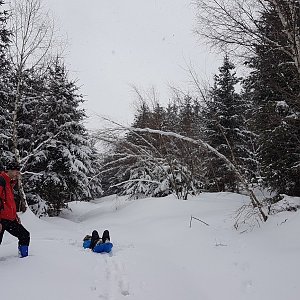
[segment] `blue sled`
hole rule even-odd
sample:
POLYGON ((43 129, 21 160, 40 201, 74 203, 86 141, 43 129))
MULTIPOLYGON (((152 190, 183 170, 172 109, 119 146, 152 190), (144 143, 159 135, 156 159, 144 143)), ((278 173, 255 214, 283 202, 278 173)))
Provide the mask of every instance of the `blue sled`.
POLYGON ((83 248, 86 248, 84 249, 89 248, 90 248, 91 240, 85 240, 83 243, 83 248))
POLYGON ((105 252, 107 253, 111 252, 113 245, 113 244, 109 242, 110 243, 106 243, 98 244, 94 247, 93 251, 97 253, 101 253, 105 252))
MULTIPOLYGON (((98 244, 93 248, 93 252, 100 253, 107 253, 111 252, 113 245, 112 243, 101 243, 103 244, 98 244)), ((90 247, 91 241, 89 240, 87 240, 83 242, 83 248, 88 248, 90 247)))

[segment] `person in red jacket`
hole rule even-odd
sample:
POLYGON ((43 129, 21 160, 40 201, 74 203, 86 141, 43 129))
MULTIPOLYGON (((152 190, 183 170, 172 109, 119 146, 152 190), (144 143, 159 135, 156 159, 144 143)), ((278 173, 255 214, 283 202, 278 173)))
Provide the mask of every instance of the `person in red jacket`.
POLYGON ((28 248, 30 240, 30 233, 25 229, 21 223, 20 219, 17 214, 16 207, 13 190, 14 185, 15 185, 20 174, 20 166, 16 163, 11 163, 6 166, 5 171, 0 173, 0 245, 5 231, 18 238, 19 242, 19 252, 21 257, 25 257, 28 256, 28 248))

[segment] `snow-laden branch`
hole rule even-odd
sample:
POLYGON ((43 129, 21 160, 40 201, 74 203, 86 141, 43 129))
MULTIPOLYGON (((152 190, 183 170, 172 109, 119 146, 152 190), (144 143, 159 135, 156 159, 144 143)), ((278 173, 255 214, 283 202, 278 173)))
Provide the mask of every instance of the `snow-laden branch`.
POLYGON ((21 159, 20 162, 22 164, 21 171, 23 170, 27 163, 29 159, 33 156, 46 144, 50 141, 58 136, 61 132, 60 130, 59 132, 52 136, 51 136, 47 139, 42 142, 26 156, 21 159))
POLYGON ((197 140, 187 137, 181 135, 173 132, 166 132, 164 131, 147 128, 135 128, 131 127, 127 130, 139 132, 144 132, 157 134, 165 136, 174 137, 174 138, 183 140, 193 144, 195 144, 210 152, 214 154, 225 162, 232 171, 234 171, 240 180, 243 186, 247 192, 250 198, 253 207, 258 208, 261 216, 264 221, 266 221, 267 217, 262 208, 262 206, 260 202, 256 197, 254 193, 249 187, 248 183, 247 182, 238 169, 229 159, 207 143, 200 139, 197 139, 197 140))
POLYGON ((158 185, 160 184, 160 182, 151 180, 141 179, 130 179, 132 180, 127 180, 114 185, 111 187, 115 187, 131 182, 143 182, 154 183, 158 185))
POLYGON ((125 131, 128 131, 138 133, 147 133, 170 137, 191 143, 198 146, 203 149, 215 155, 225 162, 228 167, 234 172, 239 179, 244 188, 247 192, 250 198, 252 206, 258 209, 261 217, 263 221, 266 221, 268 217, 264 212, 261 204, 250 187, 247 181, 244 177, 240 172, 237 166, 234 165, 228 158, 218 151, 213 147, 201 139, 196 140, 192 138, 184 136, 175 132, 165 131, 155 129, 147 128, 143 128, 127 127, 123 125, 111 120, 104 117, 103 119, 117 126, 125 131))

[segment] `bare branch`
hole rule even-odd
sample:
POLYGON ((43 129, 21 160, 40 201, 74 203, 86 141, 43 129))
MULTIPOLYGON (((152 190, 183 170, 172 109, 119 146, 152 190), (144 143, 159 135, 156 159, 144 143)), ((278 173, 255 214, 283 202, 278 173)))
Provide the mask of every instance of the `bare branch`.
POLYGON ((230 48, 243 57, 249 57, 255 50, 256 46, 264 43, 268 43, 272 49, 276 49, 288 55, 300 74, 300 38, 299 19, 300 9, 298 0, 289 0, 285 1, 279 0, 195 0, 194 4, 198 12, 198 25, 196 29, 196 33, 204 37, 212 45, 223 49, 230 48), (281 23, 283 29, 281 33, 284 37, 284 44, 279 40, 268 36, 259 29, 262 14, 274 12, 275 11, 281 23))

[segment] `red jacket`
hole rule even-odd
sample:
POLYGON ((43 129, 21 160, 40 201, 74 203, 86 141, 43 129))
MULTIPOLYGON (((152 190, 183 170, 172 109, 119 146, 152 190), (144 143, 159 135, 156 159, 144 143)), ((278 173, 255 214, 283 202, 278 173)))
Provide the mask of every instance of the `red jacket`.
POLYGON ((0 211, 0 220, 3 219, 11 220, 11 221, 15 220, 17 216, 16 211, 16 204, 14 200, 13 187, 15 183, 10 178, 5 172, 1 172, 0 174, 4 179, 6 183, 5 190, 0 184, 0 197, 4 207, 0 211))

